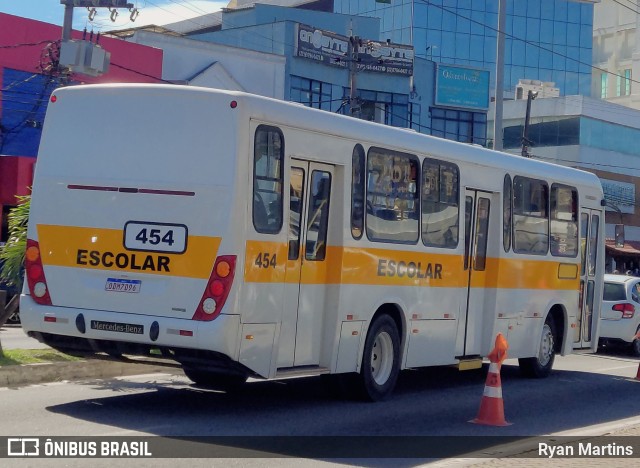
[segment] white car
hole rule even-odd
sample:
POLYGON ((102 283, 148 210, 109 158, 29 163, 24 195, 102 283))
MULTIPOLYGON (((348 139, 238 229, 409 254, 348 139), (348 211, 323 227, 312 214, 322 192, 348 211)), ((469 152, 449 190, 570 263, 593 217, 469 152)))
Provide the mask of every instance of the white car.
POLYGON ((640 339, 634 339, 640 328, 640 277, 623 275, 605 274, 604 279, 603 298, 600 327, 600 338, 603 342, 622 343, 630 346, 634 355, 640 356, 640 339))

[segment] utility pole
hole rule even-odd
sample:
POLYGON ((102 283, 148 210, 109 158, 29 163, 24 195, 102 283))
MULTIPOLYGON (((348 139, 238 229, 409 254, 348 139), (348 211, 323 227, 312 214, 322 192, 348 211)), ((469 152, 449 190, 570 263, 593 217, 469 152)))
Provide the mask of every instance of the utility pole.
POLYGON ((506 0, 499 0, 498 11, 498 22, 497 43, 496 60, 495 93, 494 133, 494 138, 493 149, 497 151, 502 151, 503 147, 503 111, 504 77, 504 57, 505 37, 504 33, 506 25, 506 0))
POLYGON ((348 58, 350 82, 350 97, 349 99, 351 115, 356 118, 360 118, 360 103, 357 94, 357 81, 356 77, 358 72, 357 68, 359 59, 358 57, 359 51, 359 44, 360 40, 358 36, 354 36, 350 34, 348 48, 348 58))
POLYGON ((109 68, 110 54, 104 50, 99 45, 86 40, 78 41, 71 40, 74 8, 81 8, 85 7, 90 10, 90 19, 94 16, 97 8, 108 8, 110 12, 110 17, 113 22, 118 15, 117 9, 126 8, 131 12, 130 20, 134 21, 139 11, 133 5, 125 0, 60 0, 61 4, 65 6, 59 64, 59 68, 69 68, 74 72, 93 76, 97 76, 106 72, 109 68))
POLYGON ((528 91, 525 119, 523 130, 522 139, 522 147, 521 156, 529 158, 530 156, 528 151, 528 147, 531 142, 528 138, 528 133, 530 117, 531 107, 531 102, 536 98, 538 93, 531 90, 528 91))

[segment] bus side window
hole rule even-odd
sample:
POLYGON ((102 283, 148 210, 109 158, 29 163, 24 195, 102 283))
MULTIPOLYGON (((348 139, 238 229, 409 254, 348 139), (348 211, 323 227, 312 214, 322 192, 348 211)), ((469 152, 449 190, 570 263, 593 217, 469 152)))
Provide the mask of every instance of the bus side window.
POLYGON ((429 158, 425 158, 423 162, 422 205, 422 238, 424 245, 448 248, 454 248, 458 246, 459 190, 459 168, 453 164, 429 158))
POLYGON ((359 144, 355 146, 352 155, 352 174, 351 197, 351 232, 353 237, 357 240, 362 237, 364 229, 364 194, 365 184, 364 180, 365 174, 365 156, 363 147, 359 144))
POLYGON ((557 184, 553 184, 551 188, 551 215, 550 226, 551 252, 553 256, 570 257, 575 257, 578 253, 578 217, 577 208, 578 193, 576 189, 572 187, 557 184))
POLYGON ((514 176, 513 183, 514 202, 513 207, 513 249, 515 253, 546 255, 549 248, 549 226, 548 211, 549 188, 545 181, 518 176, 514 176))
POLYGON ((283 177, 284 139, 282 134, 278 128, 261 125, 257 128, 255 137, 254 148, 253 206, 252 214, 253 224, 258 233, 275 234, 280 232, 283 222, 283 177))
POLYGON ((326 251, 326 244, 328 225, 331 184, 331 174, 327 172, 314 170, 311 175, 311 182, 309 202, 306 239, 305 258, 308 260, 315 260, 320 261, 325 259, 326 251))

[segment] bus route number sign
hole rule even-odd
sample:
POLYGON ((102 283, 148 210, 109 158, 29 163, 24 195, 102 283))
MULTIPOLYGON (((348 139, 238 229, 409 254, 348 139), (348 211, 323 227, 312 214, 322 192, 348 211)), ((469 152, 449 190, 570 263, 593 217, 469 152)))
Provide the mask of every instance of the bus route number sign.
POLYGON ((176 224, 169 224, 149 222, 130 221, 125 224, 124 233, 124 245, 127 250, 158 252, 164 252, 180 254, 186 252, 188 233, 186 225, 176 224))

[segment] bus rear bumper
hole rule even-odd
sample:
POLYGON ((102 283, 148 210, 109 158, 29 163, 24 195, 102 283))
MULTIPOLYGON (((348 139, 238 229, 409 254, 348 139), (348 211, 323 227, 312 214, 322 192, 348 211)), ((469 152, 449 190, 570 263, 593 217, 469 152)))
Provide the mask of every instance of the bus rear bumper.
POLYGON ((29 295, 22 294, 20 303, 22 327, 25 333, 57 348, 74 348, 86 350, 87 345, 95 351, 103 344, 108 349, 115 347, 125 350, 125 354, 146 354, 142 351, 154 348, 212 351, 226 356, 232 359, 237 359, 237 343, 241 319, 236 315, 221 315, 211 322, 206 322, 175 318, 54 306, 37 305, 29 295))

